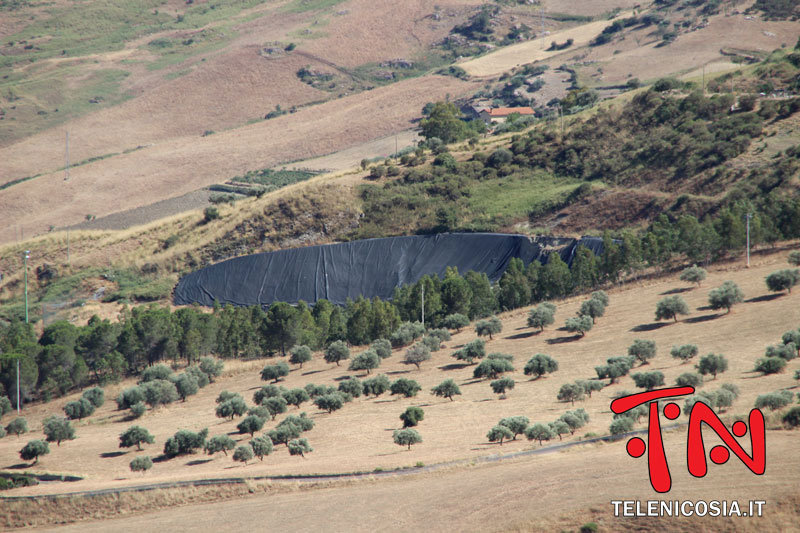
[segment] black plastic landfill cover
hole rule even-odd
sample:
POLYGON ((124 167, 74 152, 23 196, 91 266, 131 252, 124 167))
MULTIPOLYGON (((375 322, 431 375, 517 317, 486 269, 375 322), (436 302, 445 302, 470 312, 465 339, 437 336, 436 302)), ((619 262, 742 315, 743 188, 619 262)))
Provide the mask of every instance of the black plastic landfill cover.
POLYGON ((418 281, 422 276, 434 274, 443 277, 447 267, 455 266, 462 275, 470 270, 486 273, 491 281, 497 281, 503 274, 512 258, 521 258, 526 265, 536 259, 546 263, 545 247, 556 247, 565 262, 570 263, 578 244, 584 244, 596 253, 603 247, 600 239, 581 239, 531 238, 521 235, 479 233, 457 234, 441 234, 373 239, 276 251, 239 257, 216 264, 184 276, 174 290, 174 303, 178 305, 199 304, 211 307, 216 299, 222 304, 267 306, 276 301, 295 303, 301 300, 312 304, 322 298, 340 305, 358 297, 390 299, 395 288, 418 281))

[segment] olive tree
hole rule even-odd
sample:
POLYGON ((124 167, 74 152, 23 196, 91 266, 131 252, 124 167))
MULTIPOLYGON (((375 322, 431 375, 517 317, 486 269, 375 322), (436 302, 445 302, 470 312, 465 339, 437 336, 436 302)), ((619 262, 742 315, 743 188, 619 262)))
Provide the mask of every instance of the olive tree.
POLYGON ((574 431, 581 428, 588 422, 589 418, 588 413, 582 408, 572 411, 568 411, 559 417, 560 420, 567 424, 570 430, 570 434, 574 434, 574 431))
POLYGON ((794 266, 800 266, 800 250, 794 250, 796 251, 791 251, 788 255, 787 259, 788 263, 794 266))
POLYGON ((684 387, 689 386, 696 388, 702 387, 704 383, 702 376, 694 372, 687 372, 683 373, 676 378, 676 386, 680 387, 684 387))
POLYGON ((511 362, 505 359, 495 358, 487 358, 480 363, 473 371, 473 378, 482 378, 495 379, 503 373, 515 371, 511 363, 511 362))
POLYGON ((538 440, 541 447, 544 441, 549 441, 555 436, 552 431, 549 427, 545 425, 540 423, 536 423, 527 428, 525 435, 528 440, 538 440))
POLYGON ((702 281, 706 279, 707 274, 706 270, 696 265, 691 266, 693 267, 688 267, 682 271, 679 277, 680 280, 689 283, 695 283, 698 287, 701 285, 702 281))
POLYGON ((655 315, 656 321, 673 319, 676 323, 678 320, 677 315, 685 315, 689 314, 689 309, 687 304, 681 296, 674 295, 672 296, 668 296, 660 300, 657 304, 655 315))
POLYGON ((637 387, 646 389, 648 391, 660 386, 664 385, 664 376, 662 372, 658 371, 654 371, 650 372, 644 372, 632 374, 631 376, 637 387))
POLYGON ((632 345, 628 349, 628 355, 633 357, 643 365, 647 364, 649 360, 655 357, 656 353, 656 346, 655 341, 648 340, 636 339, 632 345))
POLYGON ((501 399, 506 397, 506 392, 513 389, 515 385, 514 379, 506 376, 499 379, 492 381, 490 385, 494 393, 499 394, 501 399))
POLYGON ((405 397, 414 397, 421 389, 419 383, 414 380, 404 378, 400 378, 393 382, 390 387, 390 391, 392 395, 399 394, 405 397))
POLYGON ((212 455, 215 453, 222 451, 225 456, 227 456, 227 450, 233 450, 236 446, 236 441, 227 435, 216 435, 208 440, 205 444, 204 449, 208 455, 212 455))
POLYGON ((94 387, 83 392, 82 397, 88 401, 96 408, 101 407, 104 403, 105 397, 103 388, 99 387, 94 387))
POLYGON ((792 402, 794 396, 792 392, 786 390, 782 390, 761 395, 756 398, 755 405, 756 409, 763 409, 767 408, 773 411, 780 409, 788 405, 792 402))
POLYGON ((386 359, 392 356, 392 346, 390 341, 386 339, 377 339, 370 344, 370 349, 376 353, 381 359, 386 359))
POLYGON ((742 302, 744 298, 744 295, 740 288, 733 281, 725 281, 721 286, 711 290, 708 297, 710 307, 715 310, 725 308, 727 313, 729 313, 734 304, 742 302))
POLYGON ((416 343, 407 350, 404 359, 404 363, 409 364, 414 364, 419 371, 421 363, 431 359, 431 352, 428 346, 423 343, 416 343))
POLYGON ((8 424, 5 428, 8 434, 15 434, 17 437, 21 434, 28 432, 27 420, 23 417, 17 417, 8 424))
POLYGON ((39 440, 30 440, 19 452, 21 459, 28 461, 33 460, 34 464, 38 463, 38 458, 43 455, 50 453, 49 446, 46 442, 39 440))
POLYGON ((176 388, 177 394, 184 403, 188 396, 196 394, 199 390, 199 384, 196 378, 192 374, 188 373, 182 373, 172 380, 176 388))
POLYGON ((308 346, 304 345, 295 345, 290 351, 290 356, 289 361, 291 364, 295 364, 299 365, 299 368, 302 368, 303 364, 312 361, 312 354, 311 350, 308 346))
POLYGON ((444 397, 449 399, 453 402, 453 396, 462 394, 459 387, 453 379, 447 379, 432 389, 432 394, 438 397, 444 397))
POLYGON ((502 330, 502 322, 498 318, 494 316, 486 320, 482 320, 477 323, 475 327, 475 331, 478 336, 488 336, 491 341, 493 338, 493 334, 499 334, 502 330))
POLYGON ((617 379, 628 374, 628 373, 633 366, 634 358, 629 356, 622 356, 620 357, 612 357, 607 359, 607 364, 605 365, 595 367, 599 379, 610 378, 610 384, 616 383, 617 379))
POLYGON ((497 425, 492 428, 487 434, 487 439, 491 442, 498 442, 501 446, 504 440, 509 440, 513 439, 514 435, 512 431, 508 427, 497 425))
POLYGON ((627 417, 623 417, 614 420, 609 427, 609 431, 612 436, 618 436, 632 431, 634 426, 634 419, 627 417))
POLYGON ((224 362, 207 355, 206 357, 200 358, 199 366, 200 370, 208 376, 210 382, 214 382, 216 378, 220 376, 224 368, 224 362))
POLYGON ((449 329, 453 329, 460 333, 461 329, 468 326, 470 322, 468 317, 462 314, 458 313, 454 313, 445 317, 442 322, 443 326, 449 329))
POLYGON ((555 306, 551 304, 542 303, 530 311, 527 319, 527 323, 529 327, 539 328, 540 331, 543 331, 545 327, 553 324, 555 316, 555 306))
POLYGON ((361 396, 364 392, 364 388, 363 383, 353 376, 349 378, 341 381, 338 386, 338 391, 342 393, 350 395, 352 397, 357 398, 361 396))
POLYGON ((296 388, 287 391, 282 394, 284 399, 288 405, 292 405, 299 408, 301 404, 310 400, 310 396, 306 390, 302 388, 296 388))
POLYGON ((591 330, 594 323, 592 318, 585 315, 575 317, 566 318, 565 327, 566 331, 573 333, 578 333, 582 338, 589 331, 591 330))
POLYGON ((178 455, 193 453, 195 450, 203 448, 208 434, 208 429, 206 428, 197 433, 183 429, 178 431, 171 437, 165 441, 164 450, 164 454, 168 457, 174 457, 178 455))
POLYGON ((300 455, 302 458, 307 453, 313 452, 313 449, 306 438, 301 438, 290 441, 287 445, 290 455, 300 455))
POLYGON ((241 434, 248 433, 252 438, 256 431, 260 431, 263 427, 265 423, 265 419, 255 415, 248 415, 240 421, 241 422, 237 425, 237 429, 241 434))
POLYGON ((477 339, 466 344, 466 345, 452 354, 458 360, 466 361, 471 365, 475 359, 480 359, 486 356, 485 347, 485 341, 481 339, 477 339))
POLYGON ((284 361, 278 362, 280 363, 265 366, 261 372, 261 379, 264 381, 268 381, 272 380, 273 383, 277 383, 282 377, 288 376, 289 372, 289 367, 284 361))
POLYGON ((670 352, 671 356, 675 358, 679 359, 685 364, 692 358, 696 357, 698 354, 698 349, 697 345, 688 344, 677 346, 678 345, 673 346, 670 352))
POLYGON ((413 429, 405 429, 401 430, 395 430, 393 433, 393 439, 396 445, 406 446, 409 451, 413 444, 421 443, 422 439, 419 433, 413 429))
POLYGON ((344 406, 345 400, 344 396, 341 393, 337 392, 336 393, 328 394, 317 397, 314 401, 314 404, 320 409, 328 412, 329 414, 336 410, 340 409, 344 406))
POLYGON ((718 374, 726 371, 728 367, 728 362, 724 355, 711 353, 702 357, 701 357, 696 367, 703 376, 711 374, 715 380, 718 374))
POLYGON ((605 388, 605 384, 601 381, 597 380, 577 380, 575 383, 579 385, 583 388, 585 394, 591 398, 592 393, 601 390, 605 388))
POLYGON ((144 395, 144 400, 150 407, 157 407, 161 405, 166 405, 175 402, 179 397, 177 389, 174 383, 167 380, 155 379, 144 383, 139 386, 144 395))
POLYGON ((246 467, 248 461, 253 459, 255 455, 252 447, 248 444, 244 444, 237 447, 234 452, 233 456, 233 460, 239 462, 243 462, 246 467))
POLYGON ((551 431, 553 435, 558 436, 559 440, 563 440, 561 436, 570 433, 571 429, 565 422, 559 419, 555 421, 548 424, 548 426, 551 431))
POLYGON ((389 380, 386 375, 381 374, 368 379, 367 379, 362 382, 365 395, 379 396, 389 390, 390 386, 389 380))
POLYGON ((121 448, 127 448, 135 445, 140 452, 142 450, 141 443, 154 444, 154 437, 144 428, 140 426, 132 426, 119 436, 120 441, 119 446, 121 448))
POLYGON ((146 473, 146 471, 152 468, 153 464, 152 459, 148 456, 140 456, 135 458, 129 463, 129 467, 132 472, 139 472, 146 473))
POLYGON ((80 398, 79 400, 68 402, 64 407, 64 411, 68 419, 73 420, 79 420, 89 416, 94 412, 95 406, 90 402, 84 398, 80 398))
POLYGON ((796 269, 783 269, 770 274, 764 279, 769 290, 773 292, 777 292, 788 291, 790 294, 792 287, 800 283, 800 270, 796 269))
POLYGON ((584 399, 584 389, 579 384, 571 383, 573 384, 568 383, 561 386, 557 395, 557 400, 565 402, 569 401, 573 406, 575 401, 584 399))
POLYGON ((75 438, 74 429, 68 419, 52 416, 45 419, 43 423, 43 431, 48 442, 56 442, 59 447, 60 443, 65 440, 71 440, 75 438))
POLYGON ((329 363, 335 363, 338 367, 341 361, 349 359, 350 355, 350 349, 344 341, 339 340, 332 343, 327 347, 324 353, 324 360, 329 363))
POLYGON ((403 423, 403 427, 405 428, 417 426, 419 422, 424 419, 424 412, 422 408, 414 406, 410 406, 399 417, 403 423))
POLYGON ((796 358, 798 351, 796 345, 792 342, 786 344, 776 345, 767 347, 765 355, 768 357, 779 357, 789 361, 796 358))
POLYGON ((578 312, 577 311, 578 316, 587 316, 591 317, 593 324, 596 322, 596 318, 602 317, 604 315, 606 307, 604 303, 599 299, 591 298, 583 302, 578 312))
POLYGON ((788 429, 792 429, 800 426, 800 406, 796 406, 787 411, 782 418, 782 421, 788 429))
POLYGON ((770 374, 774 374, 782 372, 787 364, 786 360, 780 357, 766 357, 764 358, 759 358, 756 363, 754 370, 758 372, 761 372, 765 375, 770 374))
POLYGON ((235 417, 244 415, 247 411, 247 407, 242 397, 238 394, 228 399, 217 405, 215 413, 218 418, 227 418, 232 420, 235 417))
POLYGON ((255 437, 250 441, 250 445, 253 450, 254 455, 259 458, 259 460, 263 461, 264 456, 272 453, 273 449, 273 445, 272 441, 268 438, 264 437, 255 437))
POLYGON ((558 370, 558 362, 549 356, 544 354, 536 354, 527 362, 524 368, 524 374, 527 375, 532 376, 532 379, 538 379, 545 374, 554 372, 558 370))
POLYGON ((516 440, 517 435, 524 434, 530 422, 527 417, 519 415, 520 416, 514 416, 503 418, 499 421, 498 425, 509 429, 513 435, 513 440, 516 440))
POLYGON ((349 365, 348 370, 355 371, 360 371, 365 370, 368 375, 370 370, 378 368, 380 366, 381 360, 377 353, 371 349, 369 349, 354 357, 349 365))

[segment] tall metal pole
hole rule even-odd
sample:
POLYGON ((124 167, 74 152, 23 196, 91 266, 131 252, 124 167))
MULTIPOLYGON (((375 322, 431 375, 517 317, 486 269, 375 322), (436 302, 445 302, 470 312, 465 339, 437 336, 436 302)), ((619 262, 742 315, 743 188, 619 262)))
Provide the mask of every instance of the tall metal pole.
POLYGON ((746 245, 747 249, 746 254, 746 265, 749 269, 750 265, 750 221, 752 217, 752 213, 748 213, 745 215, 746 221, 746 245))
POLYGON ((65 160, 65 175, 64 179, 66 182, 69 178, 69 135, 67 130, 66 135, 65 160))

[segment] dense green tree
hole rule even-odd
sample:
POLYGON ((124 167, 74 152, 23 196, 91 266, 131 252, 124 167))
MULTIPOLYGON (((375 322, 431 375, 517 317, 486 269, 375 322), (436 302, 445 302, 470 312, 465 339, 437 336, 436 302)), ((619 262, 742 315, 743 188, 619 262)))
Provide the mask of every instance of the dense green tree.
POLYGON ((763 358, 759 358, 756 362, 754 370, 758 372, 762 372, 764 374, 773 374, 782 372, 786 366, 786 360, 780 357, 767 357, 763 358))
POLYGON ((797 348, 793 342, 789 342, 791 343, 772 346, 768 346, 765 355, 768 357, 779 357, 788 361, 796 358, 798 352, 797 348))
POLYGON ((717 375, 727 370, 728 366, 728 362, 724 355, 711 353, 702 357, 701 357, 697 365, 698 370, 703 376, 710 374, 716 379, 717 375))
POLYGON ((485 273, 479 273, 472 271, 468 271, 464 277, 465 281, 469 284, 472 294, 468 316, 472 320, 489 316, 493 314, 497 308, 497 304, 496 299, 491 287, 490 281, 485 273))
POLYGON ((689 313, 689 309, 687 304, 683 298, 677 295, 668 296, 658 301, 655 314, 656 321, 673 319, 676 323, 678 320, 676 315, 685 315, 689 313))
POLYGON ((288 447, 288 443, 292 440, 299 437, 302 432, 301 428, 292 423, 288 423, 284 424, 281 424, 274 429, 267 432, 267 435, 274 445, 283 444, 288 447))
POLYGON ((392 356, 392 346, 390 341, 384 338, 380 338, 373 341, 370 345, 370 349, 376 353, 381 359, 386 359, 392 356))
POLYGON ((583 408, 571 411, 568 411, 559 417, 560 420, 567 424, 570 429, 570 434, 574 434, 574 431, 584 426, 589 421, 589 416, 583 408))
POLYGON ((556 306, 547 302, 543 302, 529 312, 527 323, 529 327, 536 327, 543 331, 545 327, 553 324, 554 322, 555 311, 556 306))
POLYGON ((286 399, 281 396, 266 398, 261 405, 266 408, 270 415, 273 421, 278 414, 286 413, 288 404, 286 399))
POLYGON ((191 374, 187 372, 184 372, 175 377, 173 381, 178 395, 184 403, 188 396, 196 394, 199 390, 199 385, 197 379, 191 374))
POLYGON ((288 405, 292 405, 299 408, 301 404, 310 400, 310 396, 306 390, 301 388, 296 388, 287 391, 283 393, 283 397, 288 405))
POLYGON ((537 379, 545 374, 554 372, 558 370, 558 362, 549 356, 544 354, 536 354, 527 362, 524 368, 524 374, 527 375, 532 376, 532 379, 537 379))
POLYGON ((579 316, 588 316, 592 319, 593 325, 596 321, 596 318, 602 317, 605 312, 605 306, 602 301, 598 299, 591 298, 583 302, 577 314, 579 316))
POLYGON ((543 269, 541 277, 541 285, 543 289, 543 297, 558 298, 562 298, 571 293, 572 287, 572 277, 568 266, 561 258, 559 254, 554 252, 548 255, 548 260, 543 269))
POLYGON ((54 416, 50 416, 43 421, 43 431, 48 442, 56 442, 58 447, 63 440, 73 440, 75 437, 74 429, 68 419, 54 416))
POLYGON ((507 427, 498 425, 492 428, 487 434, 487 439, 491 442, 498 442, 501 446, 505 439, 512 440, 515 436, 513 432, 507 427))
POLYGON ((690 386, 696 388, 702 387, 703 383, 703 377, 697 373, 691 372, 683 373, 676 378, 676 386, 681 387, 690 386))
POLYGON ((499 421, 498 425, 507 428, 512 432, 513 440, 516 440, 517 435, 524 434, 530 422, 528 418, 524 416, 513 416, 504 418, 499 421))
POLYGON ((171 368, 165 364, 157 364, 144 369, 140 375, 139 383, 140 384, 156 380, 170 380, 173 376, 173 372, 171 368))
POLYGON ((40 456, 48 454, 50 451, 47 443, 40 440, 30 440, 20 451, 20 458, 26 461, 34 460, 33 464, 37 464, 40 456))
POLYGON ((482 320, 476 323, 475 330, 478 336, 484 336, 488 335, 491 341, 493 338, 493 334, 501 333, 502 329, 502 322, 498 318, 494 316, 486 320, 482 320))
POLYGON ((800 426, 800 406, 796 406, 787 411, 782 418, 782 421, 787 428, 792 429, 800 426))
POLYGON ((177 401, 179 396, 175 384, 170 381, 160 379, 156 379, 142 384, 140 388, 144 396, 144 400, 149 406, 154 407, 171 403, 177 401))
POLYGON ((525 274, 525 268, 521 259, 517 258, 512 258, 509 263, 508 267, 499 281, 498 301, 501 309, 508 310, 514 309, 528 305, 531 300, 531 293, 527 278, 525 274))
POLYGON ((131 426, 118 437, 120 441, 119 446, 121 448, 126 448, 136 446, 138 450, 142 450, 141 443, 154 444, 154 437, 144 428, 140 426, 131 426))
POLYGON ((595 380, 578 380, 574 382, 583 388, 585 394, 591 398, 592 393, 601 390, 605 388, 605 384, 601 381, 595 380))
POLYGON ((591 250, 581 244, 576 250, 571 269, 572 285, 576 290, 582 291, 593 287, 597 285, 599 276, 599 267, 597 257, 591 250))
POLYGON ((401 430, 395 430, 393 434, 393 439, 396 445, 406 446, 409 451, 412 445, 422 442, 422 439, 419 433, 413 429, 405 429, 401 430))
POLYGON ((443 319, 442 324, 445 327, 449 329, 454 329, 458 332, 460 332, 462 328, 466 327, 470 324, 469 319, 465 314, 456 313, 454 314, 448 315, 443 319))
POLYGON ((559 440, 563 440, 561 436, 571 432, 570 428, 563 420, 557 420, 549 423, 548 426, 551 432, 554 436, 558 436, 559 440))
POLYGON ((347 394, 354 398, 359 398, 363 394, 364 390, 363 383, 356 378, 355 377, 351 377, 340 382, 338 386, 338 391, 342 393, 347 394))
POLYGON ((209 381, 213 383, 216 378, 220 376, 224 368, 224 363, 212 357, 201 357, 199 365, 200 370, 208 376, 209 381))
POLYGON ((216 416, 220 418, 225 418, 232 419, 237 416, 241 416, 247 411, 247 407, 241 396, 237 394, 233 397, 228 398, 217 405, 216 410, 216 416))
POLYGON ((472 295, 472 291, 469 284, 464 278, 459 275, 456 267, 447 267, 441 289, 442 310, 444 314, 449 316, 454 314, 458 314, 465 317, 469 312, 472 295))
POLYGON ((8 397, 0 395, 0 419, 6 414, 12 411, 13 409, 11 402, 8 397))
POLYGON ((254 452, 250 444, 244 444, 237 447, 234 452, 233 456, 233 460, 239 462, 243 462, 246 467, 247 462, 255 457, 254 452))
POLYGON ((780 409, 792 403, 794 396, 792 392, 783 390, 760 395, 756 399, 755 404, 755 408, 760 409, 769 409, 773 411, 780 409))
POLYGON ((422 135, 428 140, 437 138, 447 144, 459 141, 464 139, 469 135, 470 131, 465 122, 460 120, 458 108, 452 102, 436 102, 430 110, 429 115, 420 122, 422 135))
POLYGON ((302 412, 299 416, 295 415, 290 415, 280 422, 277 427, 288 425, 293 425, 299 429, 302 432, 310 431, 314 426, 314 422, 312 419, 308 418, 305 412, 302 412))
POLYGON ((67 403, 64 407, 64 411, 68 419, 73 420, 79 420, 89 416, 93 413, 95 409, 94 405, 84 398, 67 403))
POLYGON ((253 437, 255 431, 260 431, 263 427, 266 419, 253 415, 248 415, 240 421, 241 422, 237 425, 237 429, 241 434, 248 433, 253 437))
POLYGON ((82 397, 88 401, 96 408, 101 407, 104 403, 105 398, 104 394, 104 390, 100 387, 94 387, 83 392, 82 397))
POLYGON ((624 357, 612 357, 607 359, 607 364, 605 365, 595 367, 599 379, 610 378, 610 384, 615 383, 619 378, 628 374, 629 370, 633 367, 634 361, 633 357, 624 357))
POLYGON ((634 423, 633 419, 626 417, 622 417, 624 418, 619 418, 613 421, 609 427, 609 431, 612 436, 615 436, 631 432, 633 429, 634 423))

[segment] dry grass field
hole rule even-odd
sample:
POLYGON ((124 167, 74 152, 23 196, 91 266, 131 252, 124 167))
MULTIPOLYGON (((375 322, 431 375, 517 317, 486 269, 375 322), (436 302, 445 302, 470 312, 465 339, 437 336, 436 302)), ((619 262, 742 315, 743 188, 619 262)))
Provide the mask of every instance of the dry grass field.
MULTIPOLYGON (((79 482, 46 484, 15 490, 13 495, 36 495, 132 486, 182 479, 352 472, 466 460, 466 464, 400 479, 352 483, 309 491, 294 483, 273 482, 263 489, 267 494, 208 505, 160 511, 117 522, 97 522, 90 527, 131 530, 155 524, 172 529, 184 524, 202 530, 280 523, 282 528, 351 530, 404 529, 425 524, 428 529, 553 530, 583 519, 610 520, 610 499, 654 497, 647 481, 645 462, 627 458, 623 443, 589 444, 559 452, 470 467, 470 459, 539 448, 523 438, 500 445, 488 443, 485 434, 502 416, 525 415, 533 422, 550 422, 573 406, 555 400, 560 384, 595 377, 594 367, 610 356, 623 354, 635 338, 656 340, 659 355, 641 370, 662 370, 669 385, 681 373, 692 369, 668 356, 672 344, 698 343, 701 354, 722 353, 731 361, 729 370, 704 386, 713 391, 725 382, 737 385, 742 391, 728 414, 747 414, 758 394, 781 389, 796 391, 793 375, 799 361, 791 361, 784 373, 763 377, 752 372, 755 360, 787 330, 799 326, 798 295, 768 295, 763 277, 786 264, 786 252, 755 256, 750 270, 735 262, 712 267, 704 286, 691 289, 672 276, 609 290, 611 305, 592 331, 579 340, 558 329, 583 301, 578 297, 559 302, 555 325, 538 335, 525 325, 526 309, 503 315, 503 332, 488 342, 487 351, 514 354, 516 388, 502 400, 492 393, 487 381, 473 380, 471 366, 462 366, 450 356, 454 349, 476 336, 469 330, 456 335, 419 370, 401 364, 403 350, 397 350, 378 370, 392 378, 409 377, 424 387, 416 398, 357 399, 331 415, 303 405, 317 426, 306 435, 315 450, 305 458, 291 457, 281 445, 266 460, 243 466, 224 456, 191 455, 160 462, 144 476, 131 474, 127 465, 135 455, 159 455, 165 440, 180 428, 198 430, 208 426, 210 435, 229 433, 238 441, 250 440, 234 433, 236 423, 214 418, 214 399, 223 389, 241 393, 248 402, 262 383, 257 373, 268 360, 227 363, 225 376, 185 402, 152 411, 135 423, 146 427, 157 439, 142 452, 118 450, 118 435, 130 425, 110 400, 90 418, 76 424, 77 439, 56 446, 33 467, 24 467, 16 454, 26 441, 40 434, 41 419, 60 410, 70 397, 26 409, 31 434, 0 439, 0 467, 8 470, 70 474, 85 478, 79 482), (417 428, 424 440, 410 451, 392 444, 391 431, 400 427, 399 414, 411 404, 424 408, 425 418, 417 428), (708 291, 727 279, 739 284, 747 299, 727 315, 705 309, 708 291), (689 304, 692 314, 676 324, 653 324, 655 302, 677 289, 689 304), (559 361, 560 371, 532 382, 521 371, 534 353, 547 353, 559 361), (428 390, 446 378, 454 378, 464 393, 453 401, 433 397, 428 390), (284 506, 303 507, 304 513, 286 513, 284 506)), ((780 431, 776 415, 769 416, 767 472, 763 477, 751 476, 737 460, 713 469, 704 480, 693 480, 684 469, 683 429, 665 434, 674 477, 673 498, 719 498, 768 499, 768 508, 795 487, 800 465, 796 456, 796 432, 780 431)), ((566 442, 580 439, 580 435, 607 433, 611 418, 609 400, 621 391, 635 391, 631 377, 627 377, 575 405, 589 411, 591 422, 566 442)), ((313 362, 291 372, 282 385, 292 387, 310 383, 333 384, 354 372, 323 362, 318 353, 313 362)), ((744 520, 731 527, 752 532, 752 523, 744 520)), ((111 399, 127 383, 105 389, 111 399)), ((788 518, 778 512, 765 524, 788 518)), ((709 528, 719 530, 721 522, 711 522, 709 528)), ((89 509, 74 516, 93 516, 89 509)))

